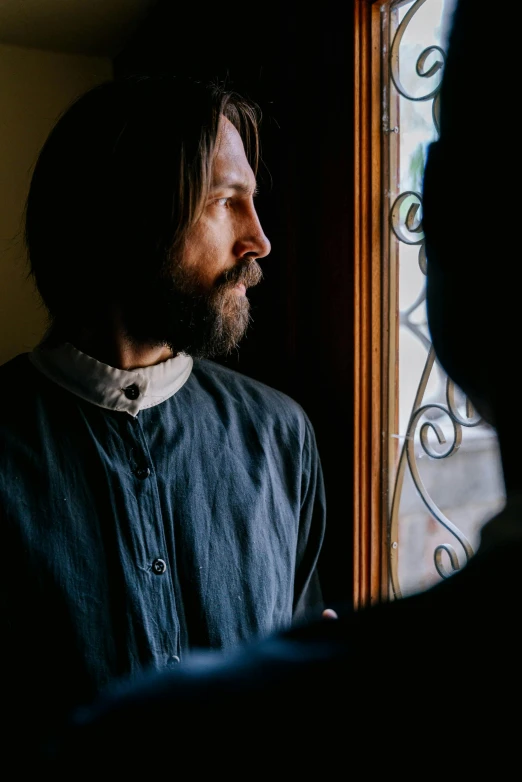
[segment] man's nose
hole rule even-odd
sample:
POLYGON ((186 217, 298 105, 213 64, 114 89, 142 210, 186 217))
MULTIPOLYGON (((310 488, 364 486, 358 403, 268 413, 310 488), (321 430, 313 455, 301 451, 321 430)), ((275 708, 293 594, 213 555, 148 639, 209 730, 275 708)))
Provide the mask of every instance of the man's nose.
POLYGON ((238 257, 243 257, 248 256, 254 258, 264 258, 271 252, 271 244, 263 230, 257 213, 254 211, 249 221, 243 226, 244 232, 241 237, 237 242, 235 250, 238 257))
POLYGON ((261 230, 261 234, 259 242, 260 246, 257 257, 260 258, 266 257, 270 253, 271 249, 271 244, 269 240, 264 233, 260 225, 261 230))

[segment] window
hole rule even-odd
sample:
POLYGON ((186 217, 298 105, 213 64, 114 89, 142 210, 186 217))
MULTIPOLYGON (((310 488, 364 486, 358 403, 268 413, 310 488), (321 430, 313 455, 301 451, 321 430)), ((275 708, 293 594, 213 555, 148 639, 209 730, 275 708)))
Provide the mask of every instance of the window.
MULTIPOLYGON (((359 278, 358 348, 355 377, 359 403, 356 408, 357 438, 355 457, 360 456, 359 495, 355 502, 356 542, 355 596, 357 605, 414 592, 447 577, 464 565, 476 550, 481 525, 502 505, 505 496, 495 432, 478 417, 467 399, 438 366, 430 342, 425 309, 425 257, 422 228, 422 178, 428 144, 437 137, 439 89, 444 65, 444 51, 454 0, 390 0, 384 3, 356 3, 355 89, 356 229, 356 262, 359 278)), ((452 219, 456 194, 448 193, 448 219, 452 219)))

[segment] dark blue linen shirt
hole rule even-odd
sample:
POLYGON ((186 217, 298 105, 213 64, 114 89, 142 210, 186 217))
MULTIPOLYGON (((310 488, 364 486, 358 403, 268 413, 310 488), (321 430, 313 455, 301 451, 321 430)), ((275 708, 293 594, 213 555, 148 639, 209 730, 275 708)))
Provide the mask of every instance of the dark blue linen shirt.
POLYGON ((89 700, 115 677, 176 663, 192 648, 232 649, 242 642, 290 626, 295 618, 321 610, 316 568, 324 533, 325 505, 321 468, 312 427, 303 409, 286 395, 215 363, 197 359, 186 382, 172 396, 134 416, 98 406, 61 387, 37 370, 25 353, 0 367, 0 496, 2 671, 13 671, 14 690, 6 693, 13 718, 26 725, 50 726, 75 704, 89 700))

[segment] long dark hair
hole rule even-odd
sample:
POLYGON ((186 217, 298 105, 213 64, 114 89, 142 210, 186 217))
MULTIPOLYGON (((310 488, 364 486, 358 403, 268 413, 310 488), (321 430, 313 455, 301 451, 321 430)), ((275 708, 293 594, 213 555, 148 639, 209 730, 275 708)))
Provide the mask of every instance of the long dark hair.
POLYGON ((259 159, 259 107, 217 83, 204 83, 172 76, 135 76, 100 84, 83 95, 62 115, 44 144, 34 168, 25 210, 25 237, 30 269, 55 328, 65 331, 92 319, 123 291, 128 280, 157 275, 182 246, 186 235, 197 219, 210 187, 211 170, 221 114, 229 118, 241 135, 249 162, 256 173, 259 159))

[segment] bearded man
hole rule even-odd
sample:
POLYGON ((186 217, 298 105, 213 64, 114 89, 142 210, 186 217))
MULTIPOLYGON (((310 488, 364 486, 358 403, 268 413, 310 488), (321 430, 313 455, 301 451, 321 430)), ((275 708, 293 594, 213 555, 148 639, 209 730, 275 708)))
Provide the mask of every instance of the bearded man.
POLYGON ((302 408, 284 394, 209 360, 237 348, 250 320, 247 289, 262 280, 258 261, 271 251, 254 207, 259 148, 257 107, 222 88, 173 77, 133 77, 100 85, 81 97, 56 123, 36 162, 26 206, 25 233, 31 272, 50 317, 49 329, 37 349, 18 356, 0 368, 5 398, 0 417, 0 536, 5 563, 2 570, 3 670, 21 674, 8 702, 12 721, 19 721, 23 733, 33 725, 42 735, 74 705, 90 699, 114 677, 175 665, 193 648, 233 649, 242 641, 288 627, 298 618, 322 608, 316 568, 325 528, 324 486, 313 430, 302 408))

